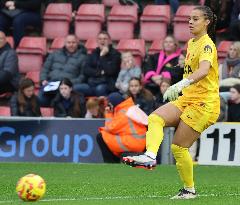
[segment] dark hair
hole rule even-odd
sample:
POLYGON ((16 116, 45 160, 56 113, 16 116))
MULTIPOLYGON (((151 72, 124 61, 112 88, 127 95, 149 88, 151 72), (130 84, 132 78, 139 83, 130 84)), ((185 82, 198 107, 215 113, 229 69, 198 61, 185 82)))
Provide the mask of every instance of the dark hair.
POLYGON ((231 87, 235 89, 236 89, 239 94, 240 92, 240 84, 236 84, 231 87))
MULTIPOLYGON (((29 78, 23 78, 20 82, 19 87, 17 101, 18 99, 19 108, 20 112, 24 113, 24 108, 26 107, 27 103, 24 93, 24 89, 31 87, 35 85, 33 81, 29 78)), ((32 108, 33 113, 37 114, 38 113, 37 104, 37 98, 34 93, 33 95, 30 99, 30 103, 32 108)))
POLYGON ((101 34, 107 35, 109 38, 110 40, 111 38, 111 37, 109 33, 107 31, 103 30, 99 32, 98 35, 99 36, 101 34))
POLYGON ((70 79, 66 78, 63 78, 60 83, 59 86, 60 88, 60 85, 66 85, 70 87, 71 89, 73 86, 73 85, 70 79))
MULTIPOLYGON (((154 98, 152 93, 148 90, 142 86, 141 93, 144 98, 148 100, 152 100, 154 98)), ((141 79, 136 77, 132 77, 129 82, 129 83, 133 80, 134 80, 138 81, 141 86, 142 84, 142 83, 141 79)), ((134 101, 134 95, 133 97, 129 90, 128 89, 128 95, 133 98, 134 101)))
POLYGON ((210 7, 206 6, 198 6, 193 9, 198 10, 199 10, 203 12, 205 18, 209 20, 210 22, 207 29, 207 32, 209 36, 212 40, 214 43, 216 39, 216 34, 215 30, 217 21, 217 17, 212 11, 210 7))

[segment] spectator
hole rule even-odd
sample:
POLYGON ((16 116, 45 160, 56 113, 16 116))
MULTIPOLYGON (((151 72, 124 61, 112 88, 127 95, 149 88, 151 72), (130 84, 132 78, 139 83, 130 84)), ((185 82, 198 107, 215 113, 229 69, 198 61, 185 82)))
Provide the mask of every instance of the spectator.
POLYGON ((136 5, 138 8, 138 14, 140 15, 141 14, 143 10, 143 6, 141 0, 119 0, 119 3, 123 5, 136 5))
MULTIPOLYGON (((132 98, 125 99, 118 93, 113 93, 108 96, 108 105, 109 105, 106 109, 106 117, 105 126, 99 128, 100 134, 101 132, 102 137, 99 136, 97 139, 100 146, 103 150, 104 143, 108 147, 115 156, 120 157, 123 152, 135 152, 139 151, 140 152, 144 151, 145 140, 146 126, 142 124, 136 122, 127 117, 126 113, 129 108, 134 105, 132 98)), ((104 151, 102 155, 105 155, 104 151)))
POLYGON ((85 77, 83 73, 83 70, 85 66, 86 60, 85 48, 83 46, 79 46, 77 38, 75 35, 69 34, 65 40, 65 44, 64 48, 58 50, 50 54, 47 58, 43 66, 42 70, 40 74, 40 78, 42 87, 39 93, 39 98, 42 106, 49 106, 51 101, 55 97, 56 92, 44 92, 44 88, 49 82, 53 82, 60 81, 64 78, 69 78, 73 84, 73 90, 78 91, 78 87, 85 81, 85 77))
POLYGON ((240 42, 234 42, 231 46, 228 52, 228 55, 225 60, 222 67, 222 79, 224 79, 220 81, 221 91, 225 90, 229 90, 229 88, 235 84, 240 83, 240 42))
POLYGON ((231 40, 239 41, 240 39, 240 34, 239 36, 240 30, 240 0, 235 0, 234 3, 234 4, 231 15, 230 30, 230 36, 231 40))
POLYGON ((130 98, 131 96, 133 100, 136 105, 140 105, 138 106, 148 115, 152 112, 154 111, 155 107, 154 97, 150 91, 142 87, 141 82, 142 81, 138 78, 133 77, 129 82, 129 87, 128 94, 130 98))
POLYGON ((175 66, 171 66, 173 67, 166 68, 166 72, 167 71, 170 73, 171 77, 171 83, 172 85, 182 80, 183 78, 184 70, 185 60, 185 56, 182 54, 180 54, 178 60, 178 64, 175 66))
POLYGON ((155 97, 156 97, 156 108, 157 108, 167 103, 169 101, 164 101, 163 98, 163 96, 166 91, 170 86, 171 85, 171 81, 169 79, 165 78, 163 78, 161 84, 160 82, 159 91, 161 91, 157 93, 155 97))
POLYGON ((121 72, 120 70, 115 86, 119 89, 120 93, 125 94, 127 93, 129 85, 129 82, 132 77, 140 78, 141 76, 141 68, 135 65, 134 58, 131 52, 123 52, 122 55, 121 72))
POLYGON ((18 68, 18 60, 17 55, 14 49, 12 49, 6 39, 6 38, 5 34, 1 31, 0 32, 0 94, 7 92, 12 92, 17 90, 18 86, 19 77, 18 68))
POLYGON ((179 6, 179 1, 177 0, 155 0, 155 4, 158 4, 163 5, 168 3, 169 5, 170 3, 171 8, 173 12, 173 13, 177 13, 176 12, 179 6))
POLYGON ((10 101, 10 105, 11 113, 12 116, 20 116, 37 117, 41 116, 40 107, 38 99, 34 92, 35 86, 34 88, 34 83, 31 79, 27 78, 23 78, 20 83, 18 92, 14 95, 12 97, 10 101))
POLYGON ((231 17, 231 13, 233 6, 233 0, 220 0, 222 1, 216 0, 206 0, 205 3, 205 5, 210 7, 214 14, 216 14, 217 18, 216 30, 221 30, 219 29, 227 28, 229 25, 231 17))
POLYGON ((228 102, 228 108, 227 121, 230 122, 240 122, 240 84, 236 84, 230 88, 230 100, 228 102))
POLYGON ((171 78, 171 69, 178 64, 178 59, 181 53, 181 49, 179 49, 178 43, 175 38, 171 36, 168 36, 164 39, 163 44, 163 50, 162 50, 158 53, 148 56, 148 58, 144 66, 145 76, 144 75, 145 87, 148 89, 155 95, 157 91, 158 93, 158 88, 162 78, 171 78))
POLYGON ((104 118, 105 103, 105 99, 100 97, 93 97, 89 98, 86 104, 87 112, 85 116, 85 118, 104 118))
POLYGON ((115 84, 120 68, 121 59, 120 58, 120 53, 112 47, 111 42, 110 35, 105 31, 101 31, 98 35, 97 40, 98 46, 88 57, 87 63, 84 70, 84 74, 88 77, 87 83, 78 88, 79 90, 87 96, 105 96, 109 93, 115 91, 115 84))
POLYGON ((13 34, 15 45, 15 47, 17 47, 21 39, 24 35, 25 28, 29 26, 32 26, 36 28, 40 28, 41 26, 41 17, 40 13, 41 5, 41 0, 19 0, 11 1, 1 0, 0 3, 0 30, 5 31, 6 33, 9 28, 13 27, 13 34))
POLYGON ((60 83, 59 88, 59 92, 53 100, 52 105, 54 109, 54 116, 57 117, 66 117, 81 118, 85 116, 85 101, 84 96, 77 93, 73 91, 73 85, 71 81, 67 78, 64 78, 60 83))

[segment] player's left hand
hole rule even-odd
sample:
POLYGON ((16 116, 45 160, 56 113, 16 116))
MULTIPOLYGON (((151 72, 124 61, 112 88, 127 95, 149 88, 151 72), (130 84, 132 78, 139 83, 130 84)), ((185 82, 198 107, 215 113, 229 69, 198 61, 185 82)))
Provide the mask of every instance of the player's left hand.
POLYGON ((184 79, 177 83, 169 87, 164 94, 163 99, 165 102, 168 98, 169 101, 173 101, 177 99, 179 95, 179 94, 182 90, 184 88, 189 86, 193 81, 194 80, 190 80, 186 78, 187 79, 184 79))

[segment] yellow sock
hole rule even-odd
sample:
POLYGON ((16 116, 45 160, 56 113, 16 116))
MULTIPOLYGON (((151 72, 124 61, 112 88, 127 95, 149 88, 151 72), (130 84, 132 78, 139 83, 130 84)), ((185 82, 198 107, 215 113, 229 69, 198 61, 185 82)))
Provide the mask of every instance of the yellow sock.
POLYGON ((188 148, 184 148, 173 144, 171 146, 172 151, 176 161, 176 164, 180 177, 184 184, 184 188, 192 188, 194 187, 193 176, 193 164, 192 159, 189 153, 188 148))
POLYGON ((165 126, 165 122, 164 121, 161 117, 156 114, 151 114, 148 118, 148 130, 146 134, 146 148, 147 152, 150 152, 155 154, 156 156, 158 151, 158 150, 161 143, 163 139, 163 127, 165 126))

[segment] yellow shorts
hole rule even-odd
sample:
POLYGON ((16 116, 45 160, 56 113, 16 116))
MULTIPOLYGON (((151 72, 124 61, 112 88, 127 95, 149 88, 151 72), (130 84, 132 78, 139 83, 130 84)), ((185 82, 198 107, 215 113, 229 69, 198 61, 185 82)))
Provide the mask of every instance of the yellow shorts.
POLYGON ((206 105, 207 104, 196 102, 188 102, 183 99, 185 98, 179 97, 178 100, 170 102, 174 105, 182 112, 181 117, 180 115, 181 120, 196 131, 200 133, 201 133, 206 129, 217 121, 219 114, 220 110, 215 107, 218 106, 218 103, 210 103, 206 105))

